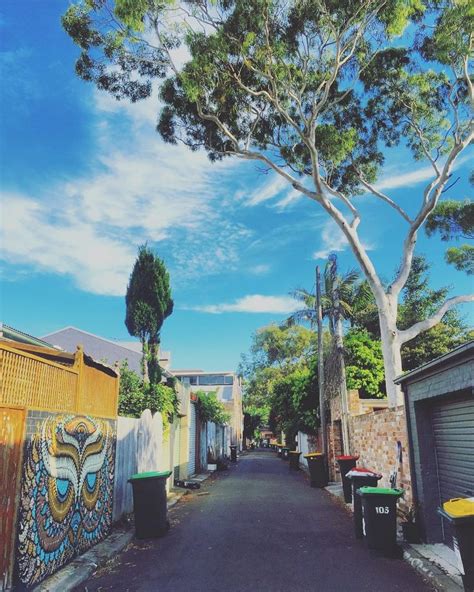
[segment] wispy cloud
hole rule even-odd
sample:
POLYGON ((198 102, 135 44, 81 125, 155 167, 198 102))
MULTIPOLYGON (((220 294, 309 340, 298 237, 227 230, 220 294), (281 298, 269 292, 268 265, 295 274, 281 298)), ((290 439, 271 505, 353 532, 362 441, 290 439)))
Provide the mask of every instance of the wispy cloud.
POLYGON ((289 185, 287 180, 273 172, 267 181, 261 184, 247 196, 247 199, 243 199, 244 196, 240 192, 240 197, 243 201, 244 205, 253 207, 274 199, 279 200, 272 206, 278 210, 282 211, 302 197, 301 193, 289 185))
POLYGON ((18 265, 30 265, 38 271, 53 271, 58 274, 73 276, 78 287, 86 291, 97 294, 120 295, 124 292, 135 254, 135 249, 132 245, 113 237, 107 237, 96 227, 81 220, 74 220, 59 213, 58 218, 54 220, 49 216, 49 211, 40 202, 18 195, 7 194, 2 197, 4 218, 2 228, 3 257, 7 262, 18 265))
MULTIPOLYGON (((0 79, 4 81, 2 88, 3 102, 8 102, 9 109, 21 114, 27 113, 30 108, 29 104, 40 96, 40 84, 38 78, 38 73, 31 67, 31 58, 32 50, 27 47, 21 47, 14 50, 0 51, 0 79)), ((0 26, 3 27, 4 23, 0 21, 0 26)))
MULTIPOLYGON (((433 167, 430 165, 413 170, 412 166, 408 171, 402 166, 398 167, 397 170, 392 173, 382 177, 375 185, 377 189, 382 190, 396 189, 402 187, 410 187, 415 186, 420 183, 434 178, 434 172, 433 167)), ((456 160, 454 168, 458 168, 473 159, 466 154, 460 157, 456 160)), ((443 165, 440 162, 440 167, 443 165)))
POLYGON ((271 268, 271 266, 267 264, 259 264, 252 267, 249 267, 248 270, 251 274, 259 276, 264 275, 270 272, 271 268))
POLYGON ((290 297, 286 296, 267 296, 256 294, 245 296, 231 303, 224 303, 208 305, 184 307, 184 309, 213 314, 230 313, 259 313, 282 314, 288 314, 294 312, 299 309, 300 304, 290 297))
MULTIPOLYGON (((349 246, 347 239, 337 225, 332 219, 328 219, 321 228, 321 242, 320 249, 313 253, 313 259, 326 259, 331 253, 342 252, 346 250, 349 246)), ((374 246, 368 243, 363 243, 364 248, 368 251, 373 250, 374 246)))
POLYGON ((26 266, 33 270, 69 275, 80 289, 98 294, 120 295, 124 293, 137 245, 148 242, 157 248, 181 282, 186 278, 211 275, 238 266, 240 243, 249 238, 251 232, 243 226, 232 222, 231 217, 220 205, 227 198, 225 176, 233 170, 227 162, 211 165, 204 154, 189 151, 185 146, 166 146, 154 132, 151 118, 156 109, 145 102, 135 112, 129 104, 112 102, 97 92, 93 111, 97 116, 97 149, 94 167, 86 174, 55 183, 42 195, 11 193, 3 196, 3 259, 8 263, 26 266))

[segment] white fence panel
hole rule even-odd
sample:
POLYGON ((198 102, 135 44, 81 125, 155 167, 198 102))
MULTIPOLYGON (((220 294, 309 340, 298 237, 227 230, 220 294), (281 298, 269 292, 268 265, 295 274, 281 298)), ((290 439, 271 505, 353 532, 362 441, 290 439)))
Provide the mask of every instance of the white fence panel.
POLYGON ((115 469, 114 494, 113 511, 113 522, 119 520, 123 514, 127 514, 133 512, 133 504, 131 487, 127 480, 134 474, 138 472, 136 451, 138 419, 130 418, 118 417, 117 424, 117 439, 115 469))
POLYGON ((113 515, 113 521, 119 520, 123 515, 133 512, 133 503, 132 488, 128 481, 131 476, 137 472, 158 471, 168 469, 168 461, 164 457, 162 417, 160 413, 151 414, 150 410, 144 410, 140 419, 119 417, 117 421, 117 439, 115 471, 113 515))
POLYGON ((308 439, 308 435, 302 432, 298 432, 298 437, 297 435, 298 443, 298 450, 302 453, 300 456, 300 464, 307 468, 308 466, 307 461, 303 456, 307 454, 312 451, 308 439))

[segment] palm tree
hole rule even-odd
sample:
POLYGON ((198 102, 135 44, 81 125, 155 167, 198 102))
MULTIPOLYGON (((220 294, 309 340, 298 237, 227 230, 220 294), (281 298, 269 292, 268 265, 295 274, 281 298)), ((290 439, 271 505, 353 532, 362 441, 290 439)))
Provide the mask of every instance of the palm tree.
MULTIPOLYGON (((321 301, 323 317, 328 319, 330 332, 334 336, 338 319, 352 321, 353 312, 364 306, 370 293, 365 282, 360 282, 360 275, 357 270, 351 269, 341 276, 337 272, 337 256, 333 253, 328 259, 324 273, 324 290, 321 301), (335 299, 336 294, 338 298, 338 305, 335 299)), ((298 288, 289 294, 295 299, 302 303, 302 308, 291 314, 284 322, 284 326, 291 326, 298 324, 309 323, 313 329, 317 322, 316 299, 315 294, 303 288, 298 288)))
MULTIPOLYGON (((343 339, 343 321, 352 319, 353 312, 367 302, 370 295, 360 278, 359 272, 354 269, 350 269, 342 276, 338 274, 337 255, 331 254, 325 267, 324 274, 324 292, 321 299, 322 313, 328 320, 330 334, 334 345, 334 380, 337 390, 341 398, 343 438, 343 448, 345 453, 349 453, 348 408, 348 401, 345 370, 343 339)), ((303 303, 304 307, 288 317, 284 323, 287 327, 298 323, 309 322, 312 329, 316 324, 317 320, 316 299, 315 295, 302 288, 298 288, 290 294, 296 299, 303 303)))

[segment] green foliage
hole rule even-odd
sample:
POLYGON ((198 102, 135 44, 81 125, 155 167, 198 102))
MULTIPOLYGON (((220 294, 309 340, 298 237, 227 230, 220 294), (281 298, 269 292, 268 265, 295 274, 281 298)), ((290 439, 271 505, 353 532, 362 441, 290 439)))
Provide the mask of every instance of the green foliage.
POLYGON ((261 365, 283 367, 289 364, 294 364, 306 356, 314 348, 315 342, 315 338, 313 333, 304 327, 296 326, 284 328, 273 324, 260 329, 256 332, 252 346, 251 351, 261 365))
MULTIPOLYGON (((404 370, 411 370, 449 351, 458 345, 469 340, 469 334, 457 311, 451 310, 446 313, 441 322, 433 328, 419 335, 402 346, 402 360, 404 370)), ((413 261, 412 268, 403 292, 403 299, 399 308, 398 323, 399 329, 404 329, 431 316, 441 305, 445 301, 449 288, 445 287, 435 290, 429 287, 429 265, 423 256, 416 256, 413 261)))
POLYGON ((307 433, 314 433, 318 424, 318 395, 317 378, 314 359, 310 361, 310 366, 297 366, 290 373, 280 377, 273 385, 271 401, 272 405, 272 427, 276 430, 283 430, 287 436, 287 440, 291 442, 298 431, 303 431, 307 433))
POLYGON ((427 235, 431 236, 438 231, 442 241, 448 241, 459 238, 474 239, 474 203, 468 200, 463 201, 447 200, 438 204, 427 220, 425 227, 427 235))
MULTIPOLYGON (((461 238, 468 239, 474 239, 474 203, 468 200, 462 201, 448 200, 438 204, 426 222, 425 229, 428 236, 439 233, 442 241, 456 240, 461 238)), ((446 251, 445 258, 447 262, 453 265, 457 270, 466 272, 469 276, 474 274, 474 247, 469 244, 464 244, 458 247, 451 247, 446 251)))
POLYGON ((254 405, 244 405, 244 438, 252 439, 255 438, 260 426, 268 424, 270 409, 268 406, 264 407, 258 407, 254 405))
POLYGON ((139 418, 145 409, 149 409, 153 414, 158 411, 162 414, 163 424, 165 428, 176 414, 179 412, 179 401, 176 393, 174 389, 168 386, 161 384, 157 384, 145 383, 142 378, 133 371, 129 369, 126 361, 122 363, 120 370, 119 411, 119 416, 139 418))
MULTIPOLYGON (((419 335, 403 345, 401 350, 403 370, 411 370, 449 351, 455 347, 469 340, 472 336, 456 309, 446 313, 439 324, 433 328, 419 335)), ((429 265, 424 256, 419 255, 414 257, 411 270, 402 295, 402 300, 399 306, 397 325, 400 329, 405 329, 420 321, 430 317, 444 303, 449 291, 449 287, 443 287, 436 290, 431 288, 429 284, 429 265)), ((369 295, 369 304, 357 310, 353 320, 353 328, 366 330, 373 339, 380 340, 380 332, 377 309, 373 296, 369 295)))
POLYGON ((158 384, 161 379, 161 372, 158 359, 158 351, 160 340, 160 332, 163 322, 173 312, 173 302, 169 282, 169 275, 163 261, 152 252, 145 244, 139 248, 138 256, 131 274, 126 295, 126 316, 125 323, 130 334, 139 338, 142 343, 144 354, 147 360, 149 378, 151 382, 158 384))
POLYGON ((215 391, 209 392, 199 391, 195 394, 198 396, 199 404, 199 413, 202 421, 207 422, 211 422, 222 425, 230 421, 230 415, 226 411, 223 403, 217 399, 217 395, 215 391))
POLYGON ((447 249, 445 256, 447 263, 451 264, 459 271, 463 271, 469 275, 474 275, 474 247, 468 244, 464 244, 459 247, 451 247, 447 249))
MULTIPOLYGON (((134 101, 150 96, 153 80, 172 74, 161 85, 162 109, 158 130, 167 142, 182 140, 193 149, 204 148, 213 160, 235 152, 237 143, 243 144, 250 134, 255 148, 271 148, 294 170, 311 177, 312 160, 305 139, 308 123, 306 119, 316 104, 319 109, 313 139, 322 165, 328 168, 328 178, 335 187, 358 193, 361 188, 356 173, 363 171, 367 180, 374 181, 383 159, 379 144, 381 139, 390 145, 407 139, 416 156, 422 156, 422 147, 407 119, 415 120, 427 137, 427 145, 439 142, 450 103, 446 92, 446 77, 435 69, 429 70, 421 59, 456 65, 469 51, 469 35, 472 30, 472 8, 467 0, 459 0, 451 6, 414 0, 392 0, 366 3, 326 0, 301 0, 287 3, 262 0, 219 0, 183 3, 196 19, 209 25, 192 29, 186 19, 180 21, 173 0, 115 0, 112 19, 107 4, 101 0, 91 0, 69 6, 63 18, 63 27, 82 51, 76 66, 77 74, 116 96, 134 101), (168 52, 181 43, 187 44, 190 58, 179 73, 172 70, 168 52), (335 38, 346 51, 353 50, 333 80, 335 38), (395 47, 392 38, 403 34, 412 21, 418 26, 416 42, 410 46, 414 36, 406 33, 395 47)), ((454 95, 457 101, 465 100, 459 93, 454 95)))
POLYGON ((358 389, 360 394, 364 398, 381 397, 385 396, 384 372, 384 368, 381 344, 379 340, 374 339, 367 330, 361 329, 352 329, 345 335, 344 342, 347 385, 348 389, 358 389))
POLYGON ((292 434, 299 430, 313 432, 316 428, 318 408, 318 394, 314 354, 316 338, 313 332, 299 326, 281 327, 270 325, 259 330, 254 334, 249 357, 242 355, 241 372, 245 377, 244 386, 244 409, 248 416, 249 429, 254 431, 260 425, 268 423, 273 431, 282 430, 292 434))

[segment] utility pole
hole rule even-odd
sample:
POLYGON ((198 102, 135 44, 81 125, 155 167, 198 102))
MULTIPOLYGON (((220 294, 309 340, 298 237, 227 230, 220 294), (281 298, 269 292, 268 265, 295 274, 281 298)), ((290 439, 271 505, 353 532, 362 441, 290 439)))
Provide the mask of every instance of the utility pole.
POLYGON ((323 348, 323 336, 322 313, 321 299, 320 276, 319 266, 316 266, 316 305, 317 319, 318 341, 318 376, 319 400, 322 438, 322 451, 325 456, 325 461, 326 467, 328 461, 327 454, 328 452, 327 445, 326 415, 324 389, 324 371, 323 348))
POLYGON ((348 422, 349 415, 348 394, 347 390, 345 366, 343 340, 343 328, 340 307, 339 277, 336 275, 334 290, 334 306, 336 311, 335 316, 335 334, 336 350, 338 366, 338 371, 339 391, 341 402, 341 412, 343 443, 343 454, 350 455, 350 440, 348 422))

